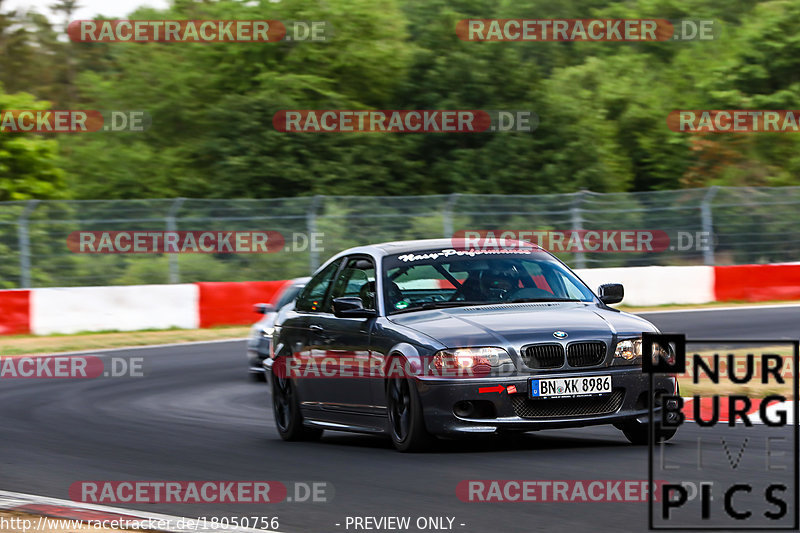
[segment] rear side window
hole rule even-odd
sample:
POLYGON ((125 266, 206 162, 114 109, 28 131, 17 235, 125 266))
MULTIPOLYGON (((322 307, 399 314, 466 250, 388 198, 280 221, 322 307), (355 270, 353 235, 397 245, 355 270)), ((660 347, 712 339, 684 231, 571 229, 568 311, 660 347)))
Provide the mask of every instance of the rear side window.
POLYGON ((312 278, 302 291, 298 297, 295 309, 300 311, 317 312, 321 311, 330 284, 341 262, 337 260, 330 264, 312 278))

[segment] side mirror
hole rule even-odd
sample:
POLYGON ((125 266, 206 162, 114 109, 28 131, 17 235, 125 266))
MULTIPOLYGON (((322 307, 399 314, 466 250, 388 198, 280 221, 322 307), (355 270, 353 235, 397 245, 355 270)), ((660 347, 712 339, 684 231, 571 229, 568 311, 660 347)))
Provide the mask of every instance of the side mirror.
POLYGON ((256 313, 263 314, 271 313, 277 311, 274 305, 266 303, 259 303, 254 305, 254 310, 256 313))
POLYGON ((332 300, 334 316, 341 318, 368 318, 377 316, 377 312, 372 309, 364 309, 362 299, 358 297, 339 297, 332 300))
POLYGON ((599 286, 598 291, 598 295, 601 301, 606 304, 613 304, 621 302, 624 297, 624 288, 622 284, 614 283, 610 284, 604 284, 599 286))

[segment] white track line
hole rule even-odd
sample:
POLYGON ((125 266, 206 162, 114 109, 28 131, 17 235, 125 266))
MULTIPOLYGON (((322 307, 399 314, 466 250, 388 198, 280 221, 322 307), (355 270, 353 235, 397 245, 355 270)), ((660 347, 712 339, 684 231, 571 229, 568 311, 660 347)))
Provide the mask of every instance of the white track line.
MULTIPOLYGON (((194 527, 178 527, 179 523, 186 524, 199 521, 190 518, 139 511, 93 504, 83 503, 35 495, 5 491, 0 491, 0 509, 12 511, 21 506, 28 505, 49 505, 103 512, 116 515, 131 516, 146 520, 151 519, 155 521, 164 521, 169 524, 167 528, 156 530, 171 533, 202 532, 216 532, 225 531, 233 533, 280 533, 276 531, 229 526, 227 527, 206 525, 198 524, 194 527)), ((78 520, 69 518, 50 517, 54 520, 78 520)), ((37 514, 30 511, 21 510, 18 512, 27 512, 37 514)), ((89 522, 95 521, 92 518, 89 522)))

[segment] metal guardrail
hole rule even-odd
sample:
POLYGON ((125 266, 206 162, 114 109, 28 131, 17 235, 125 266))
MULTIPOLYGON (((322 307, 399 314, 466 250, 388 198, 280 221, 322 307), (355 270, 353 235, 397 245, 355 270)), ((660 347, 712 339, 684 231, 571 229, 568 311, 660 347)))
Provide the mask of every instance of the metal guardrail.
POLYGON ((384 241, 452 236, 458 230, 661 230, 674 238, 704 232, 710 236, 710 245, 701 248, 676 246, 660 252, 600 253, 556 253, 570 265, 581 268, 647 265, 735 264, 799 261, 800 257, 800 187, 760 188, 715 187, 684 190, 624 193, 598 193, 587 191, 564 194, 532 195, 475 195, 461 194, 394 197, 323 196, 261 199, 163 199, 2 202, 0 211, 0 288, 132 284, 261 279, 284 279, 307 274, 328 257, 346 247, 384 241), (146 230, 153 231, 199 230, 208 231, 258 230, 278 231, 287 237, 288 250, 266 254, 80 254, 69 251, 65 240, 72 231, 146 230), (303 245, 302 235, 322 234, 323 252, 303 245))

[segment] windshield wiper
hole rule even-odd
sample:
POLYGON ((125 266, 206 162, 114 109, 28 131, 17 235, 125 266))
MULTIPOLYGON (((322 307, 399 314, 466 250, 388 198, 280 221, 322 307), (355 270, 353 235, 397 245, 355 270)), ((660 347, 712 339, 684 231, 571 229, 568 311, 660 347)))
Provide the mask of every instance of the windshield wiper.
POLYGON ((416 305, 402 309, 397 309, 392 312, 392 314, 397 314, 407 312, 422 310, 429 310, 433 309, 457 307, 479 305, 483 305, 488 302, 462 301, 431 301, 429 302, 423 302, 417 305, 416 305))
POLYGON ((585 300, 562 298, 520 298, 504 302, 505 303, 518 303, 541 302, 580 302, 585 300))

